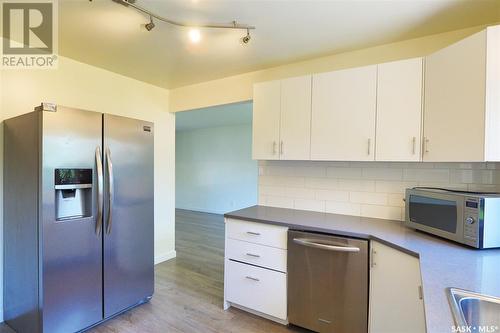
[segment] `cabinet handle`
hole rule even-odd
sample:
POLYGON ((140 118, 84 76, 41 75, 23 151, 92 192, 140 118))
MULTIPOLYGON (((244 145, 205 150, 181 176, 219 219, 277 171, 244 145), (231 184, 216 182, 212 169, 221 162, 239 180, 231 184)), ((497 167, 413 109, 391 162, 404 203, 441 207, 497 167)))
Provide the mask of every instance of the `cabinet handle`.
POLYGON ((422 300, 423 300, 423 290, 421 284, 419 287, 418 285, 418 289, 419 299, 422 300))
POLYGON ((371 252, 370 261, 370 266, 372 269, 375 265, 376 267, 376 264, 374 258, 374 257, 376 253, 375 249, 372 248, 371 252))
POLYGON ((247 234, 256 236, 260 236, 261 234, 257 232, 247 231, 247 234))
POLYGON ((416 153, 416 137, 413 137, 412 142, 412 154, 415 155, 416 153))
POLYGON ((284 145, 283 141, 281 141, 280 146, 280 154, 283 155, 284 151, 284 145))
POLYGON ((277 142, 275 141, 273 141, 273 155, 276 155, 277 151, 277 142))
POLYGON ((424 153, 428 153, 429 152, 428 147, 429 142, 430 140, 428 138, 424 137, 424 141, 423 143, 424 149, 424 153))
POLYGON ((260 255, 250 253, 246 253, 246 255, 252 257, 256 258, 260 258, 260 255))
POLYGON ((367 154, 370 155, 371 151, 371 138, 368 138, 367 143, 367 154))
POLYGON ((261 280, 259 279, 254 277, 248 276, 246 276, 246 280, 247 279, 258 282, 261 280))

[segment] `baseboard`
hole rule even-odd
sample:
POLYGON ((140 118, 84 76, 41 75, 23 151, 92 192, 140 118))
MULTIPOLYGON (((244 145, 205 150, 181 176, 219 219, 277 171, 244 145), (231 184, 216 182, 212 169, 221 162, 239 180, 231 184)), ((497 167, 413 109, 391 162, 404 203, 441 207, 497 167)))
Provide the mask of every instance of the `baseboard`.
MULTIPOLYGON (((289 324, 288 320, 285 320, 271 316, 267 314, 251 309, 248 308, 231 302, 227 302, 229 306, 232 306, 239 309, 253 314, 267 319, 278 323, 283 325, 287 325, 289 324)), ((228 309, 223 309, 226 310, 228 309)))
POLYGON ((176 257, 176 251, 174 250, 161 254, 157 255, 155 255, 154 261, 155 265, 156 265, 174 258, 176 257))

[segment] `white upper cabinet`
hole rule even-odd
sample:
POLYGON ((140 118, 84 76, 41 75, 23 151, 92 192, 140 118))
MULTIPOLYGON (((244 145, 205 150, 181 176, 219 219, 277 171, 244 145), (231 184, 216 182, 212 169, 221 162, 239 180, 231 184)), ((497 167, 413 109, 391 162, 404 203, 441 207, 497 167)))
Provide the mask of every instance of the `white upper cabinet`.
POLYGON ((378 64, 376 140, 376 161, 421 161, 421 136, 423 68, 422 57, 407 60, 378 64))
POLYGON ((310 132, 311 110, 311 75, 274 81, 259 83, 254 85, 253 106, 253 158, 264 160, 308 160, 310 156, 310 132))
POLYGON ((495 25, 464 39, 427 57, 425 63, 424 141, 423 161, 500 161, 500 27, 495 25))
POLYGON ((282 160, 308 160, 310 157, 310 145, 311 129, 310 125, 311 119, 311 75, 281 80, 281 103, 280 148, 282 160))
POLYGON ((311 142, 311 160, 374 161, 376 99, 377 65, 368 66, 313 75, 312 105, 311 142))
POLYGON ((267 160, 386 161, 471 162, 500 161, 500 25, 488 28, 428 56, 423 60, 419 58, 361 67, 255 84, 254 89, 253 142, 253 158, 267 160))
POLYGON ((275 160, 279 158, 280 125, 281 103, 281 81, 271 81, 269 82, 258 83, 254 85, 253 98, 253 136, 252 153, 253 159, 268 160, 275 160))

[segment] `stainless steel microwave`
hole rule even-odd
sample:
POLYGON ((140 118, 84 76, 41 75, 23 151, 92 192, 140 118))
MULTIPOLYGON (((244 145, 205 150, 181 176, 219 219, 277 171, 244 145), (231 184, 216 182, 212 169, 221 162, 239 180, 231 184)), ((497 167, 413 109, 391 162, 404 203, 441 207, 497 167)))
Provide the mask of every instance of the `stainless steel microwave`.
POLYGON ((500 195, 424 188, 406 189, 405 226, 445 238, 480 249, 500 247, 500 195))

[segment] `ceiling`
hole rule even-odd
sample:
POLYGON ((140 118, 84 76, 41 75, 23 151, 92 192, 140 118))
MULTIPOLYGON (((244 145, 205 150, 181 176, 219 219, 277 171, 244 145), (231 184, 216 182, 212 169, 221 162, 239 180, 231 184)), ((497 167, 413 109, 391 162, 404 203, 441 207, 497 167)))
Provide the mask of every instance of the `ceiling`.
POLYGON ((211 107, 194 110, 193 111, 179 112, 175 113, 176 117, 176 131, 183 131, 204 128, 236 125, 251 124, 252 122, 252 102, 240 102, 242 103, 237 103, 211 107))
POLYGON ((168 18, 198 23, 210 22, 225 23, 235 20, 241 23, 256 25, 250 44, 243 46, 239 42, 244 32, 224 29, 203 29, 201 43, 191 44, 187 37, 188 29, 157 22, 154 30, 149 32, 143 27, 150 19, 131 8, 126 7, 111 0, 59 0, 59 50, 62 55, 166 88, 173 88, 320 56, 484 24, 500 21, 500 0, 365 0, 253 0, 136 0, 138 4, 168 18))

